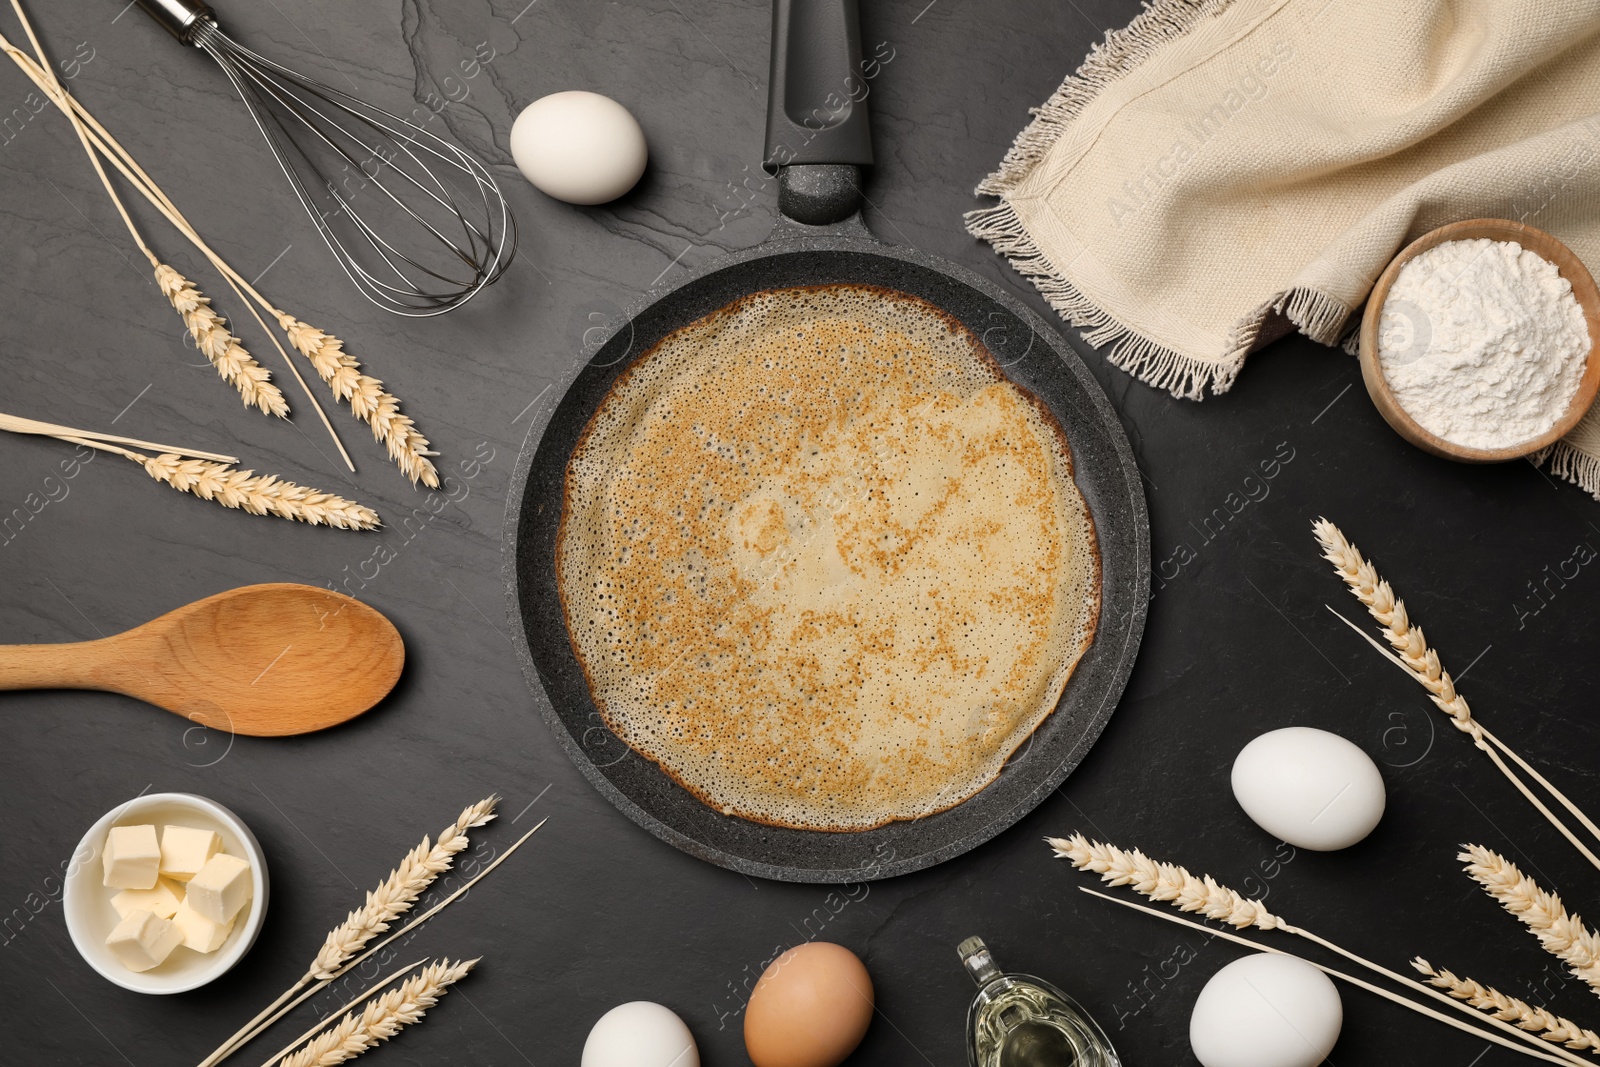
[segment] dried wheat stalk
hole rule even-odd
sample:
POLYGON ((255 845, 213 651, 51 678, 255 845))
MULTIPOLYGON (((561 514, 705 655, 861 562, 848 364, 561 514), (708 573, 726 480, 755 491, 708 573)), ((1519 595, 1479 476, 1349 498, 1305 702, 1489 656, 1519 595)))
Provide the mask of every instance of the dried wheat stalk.
POLYGON ((399 986, 369 1001, 360 1014, 348 1013, 334 1026, 324 1031, 299 1050, 278 1060, 278 1067, 329 1067, 353 1059, 422 1019, 427 1009, 433 1007, 451 986, 469 973, 478 959, 455 963, 445 960, 432 964, 399 986))
POLYGON ((182 318, 197 348, 214 366, 223 380, 234 386, 246 404, 266 413, 288 418, 288 404, 281 391, 271 383, 269 374, 245 349, 228 327, 225 319, 210 306, 210 299, 198 291, 194 284, 169 265, 156 261, 152 255, 156 280, 162 292, 182 318))
MULTIPOLYGON (((100 155, 104 156, 186 236, 222 273, 241 300, 245 299, 234 273, 198 235, 165 194, 100 123, 69 94, 54 73, 20 1, 12 0, 12 5, 38 58, 37 63, 0 35, 0 46, 68 118, 107 194, 139 248, 158 271, 162 265, 146 243, 100 163, 100 155)), ((246 300, 246 306, 280 354, 350 470, 356 469, 326 414, 294 364, 255 309, 246 300)))
POLYGON ((1217 938, 1232 942, 1257 952, 1293 957, 1300 960, 1330 976, 1341 980, 1419 1014, 1476 1037, 1537 1059, 1560 1064, 1568 1063, 1568 1054, 1512 1041, 1499 1034, 1485 1031, 1454 1016, 1445 1014, 1364 980, 1274 947, 1260 944, 1234 934, 1133 901, 1121 899, 1088 887, 1079 887, 1081 893, 1217 938))
POLYGON ((388 930, 392 920, 409 909, 438 876, 452 866, 455 856, 469 845, 468 830, 482 826, 496 817, 493 813, 500 797, 492 795, 464 810, 455 822, 440 833, 437 841, 430 846, 427 836, 376 889, 368 893, 365 906, 350 913, 344 922, 329 933, 307 973, 311 979, 328 979, 374 937, 388 930))
MULTIPOLYGON (((1196 877, 1182 867, 1155 861, 1138 851, 1128 852, 1107 843, 1091 842, 1079 832, 1068 838, 1046 838, 1057 857, 1068 860, 1077 868, 1098 874, 1104 883, 1115 886, 1125 885, 1152 899, 1176 904, 1180 910, 1200 913, 1239 928, 1253 927, 1281 931, 1309 940, 1399 984, 1418 992, 1545 1050, 1552 1048, 1537 1038, 1501 1020, 1483 1016, 1437 989, 1366 959, 1303 928, 1297 927, 1267 910, 1260 901, 1248 899, 1208 877, 1196 877)), ((1562 1051, 1556 1053, 1575 1063, 1585 1062, 1571 1053, 1562 1051)))
POLYGON ((1455 727, 1468 735, 1524 797, 1599 870, 1600 857, 1584 842, 1544 803, 1500 757, 1503 753, 1579 821, 1596 839, 1600 839, 1600 827, 1547 779, 1475 719, 1465 698, 1457 691, 1449 674, 1442 667, 1437 652, 1430 648, 1420 627, 1411 624, 1403 602, 1395 596, 1391 587, 1334 524, 1322 517, 1314 521, 1313 530, 1326 558, 1380 626, 1393 652, 1385 649, 1364 632, 1343 620, 1428 690, 1432 702, 1449 717, 1455 727))
POLYGON ((1429 647, 1420 627, 1411 625, 1403 602, 1395 596, 1391 587, 1334 524, 1320 517, 1313 524, 1313 532, 1327 560, 1332 563, 1352 593, 1381 625, 1384 635, 1404 664, 1428 690, 1434 703, 1449 716, 1456 728, 1482 742, 1483 729, 1474 719, 1466 701, 1455 689, 1451 677, 1442 667, 1437 653, 1429 647))
POLYGON ((343 1015, 413 972, 418 968, 430 962, 428 958, 424 958, 403 966, 373 984, 335 1010, 327 1013, 315 1024, 266 1060, 263 1067, 275 1064, 320 1033, 328 1019, 343 1015))
POLYGON ((1558 896, 1545 891, 1502 856, 1480 845, 1462 845, 1464 850, 1458 857, 1465 865, 1466 873, 1480 884, 1488 894, 1524 923, 1546 950, 1564 961, 1573 975, 1600 995, 1600 938, 1586 926, 1578 915, 1568 912, 1558 896))
MULTIPOLYGON (((236 291, 246 294, 289 333, 291 324, 300 328, 298 342, 291 333, 291 344, 317 366, 330 368, 323 376, 341 399, 350 403, 353 414, 369 424, 376 439, 384 443, 390 455, 414 485, 419 481, 433 489, 440 485, 427 440, 415 428, 413 420, 399 413, 399 402, 377 379, 361 373, 359 365, 334 338, 303 324, 270 302, 211 248, 136 160, 82 105, 55 80, 35 40, 41 63, 35 62, 0 36, 0 47, 71 120, 114 202, 143 248, 143 244, 103 171, 96 153, 108 161, 210 261, 236 291), (337 355, 321 353, 325 341, 333 341, 337 355)), ((350 470, 356 469, 316 398, 308 392, 311 402, 350 470)), ((305 383, 275 337, 268 334, 303 387, 305 383)), ((18 0, 12 2, 27 25, 18 0)))
POLYGON ((306 972, 288 989, 202 1061, 199 1067, 212 1067, 255 1038, 294 1007, 343 973, 369 941, 388 930, 393 919, 409 910, 440 874, 452 867, 455 856, 469 845, 468 831, 494 819, 499 796, 492 795, 464 809, 458 818, 432 844, 426 836, 374 890, 368 892, 364 906, 351 912, 341 924, 331 930, 306 972))
MULTIPOLYGON (((224 319, 209 307, 209 300, 187 279, 157 257, 130 216, 99 161, 83 123, 65 103, 65 90, 44 57, 43 50, 18 0, 12 4, 39 59, 37 85, 66 113, 93 167, 135 243, 150 262, 163 295, 180 314, 196 344, 225 381, 234 386, 247 406, 253 406, 265 413, 287 418, 289 410, 287 401, 268 374, 228 330, 224 319)), ((1 35, 0 47, 27 71, 32 61, 1 35)))
MULTIPOLYGON (((487 866, 426 912, 413 917, 401 927, 374 944, 369 944, 363 952, 347 961, 329 977, 307 987, 297 996, 248 1032, 227 1051, 222 1053, 218 1060, 230 1055, 296 1007, 373 956, 391 943, 408 934, 466 894, 480 881, 506 860, 545 824, 546 820, 541 820, 487 866)), ((292 988, 286 996, 295 992, 292 988)), ((356 1001, 365 999, 365 994, 356 1001)))
POLYGON ((21 430, 116 454, 140 464, 150 476, 179 490, 228 507, 259 515, 270 515, 315 525, 325 525, 343 529, 371 530, 381 526, 381 520, 373 510, 342 497, 307 488, 267 475, 257 476, 250 470, 239 470, 226 463, 200 458, 189 458, 190 454, 171 450, 152 457, 97 437, 81 436, 65 427, 66 432, 48 433, 35 430, 21 430))
POLYGON ((1570 1048, 1600 1055, 1600 1034, 1580 1027, 1571 1021, 1470 979, 1458 977, 1448 970, 1435 969, 1421 957, 1412 960, 1412 967, 1426 976, 1429 984, 1447 991, 1449 995, 1499 1019, 1536 1034, 1544 1040, 1570 1048))
MULTIPOLYGON (((406 935, 466 894, 480 881, 513 855, 521 846, 549 820, 543 819, 527 831, 481 871, 465 882, 454 891, 425 912, 409 919, 402 927, 389 933, 382 940, 367 946, 363 952, 342 964, 323 984, 343 976, 389 944, 406 935)), ((302 995, 301 1000, 313 994, 320 985, 302 995)))
POLYGON ((302 322, 285 312, 271 310, 292 346, 309 360, 323 381, 328 384, 337 399, 348 403, 353 414, 371 427, 374 438, 385 445, 391 458, 414 485, 419 481, 430 488, 438 488, 440 483, 436 468, 429 458, 438 454, 429 449, 429 441, 416 429, 412 419, 400 413, 398 400, 384 389, 381 381, 363 372, 359 362, 345 351, 340 339, 302 322))

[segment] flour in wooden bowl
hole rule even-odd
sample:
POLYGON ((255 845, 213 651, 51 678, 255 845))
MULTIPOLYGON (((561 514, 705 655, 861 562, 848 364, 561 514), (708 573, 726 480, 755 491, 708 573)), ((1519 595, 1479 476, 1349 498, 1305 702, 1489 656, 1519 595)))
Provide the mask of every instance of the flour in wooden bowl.
POLYGON ((1445 242, 1416 256, 1399 271, 1382 308, 1379 329, 1378 360, 1396 402, 1423 428, 1453 445, 1488 451, 1530 442, 1553 428, 1567 413, 1583 376, 1591 342, 1583 311, 1569 283, 1551 262, 1516 243, 1483 238, 1445 242))

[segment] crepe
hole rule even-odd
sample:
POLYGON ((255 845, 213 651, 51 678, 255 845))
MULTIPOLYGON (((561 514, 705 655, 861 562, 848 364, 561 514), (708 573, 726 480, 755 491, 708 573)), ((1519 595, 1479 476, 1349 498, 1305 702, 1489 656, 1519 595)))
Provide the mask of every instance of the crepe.
POLYGON ((1073 478, 1066 438, 1046 407, 1007 379, 979 341, 961 324, 919 298, 873 287, 840 285, 768 291, 747 297, 665 337, 613 384, 569 460, 557 547, 558 582, 569 635, 599 710, 612 731, 700 799, 725 814, 777 826, 853 832, 948 809, 982 790, 1052 710, 1093 635, 1099 609, 1099 561, 1092 522, 1073 478))

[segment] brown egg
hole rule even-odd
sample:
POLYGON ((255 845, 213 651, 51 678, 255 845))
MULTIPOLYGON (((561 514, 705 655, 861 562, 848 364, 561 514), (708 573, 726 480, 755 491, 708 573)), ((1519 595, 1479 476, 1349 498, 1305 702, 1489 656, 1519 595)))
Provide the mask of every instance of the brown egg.
POLYGON ((744 1033, 748 1055, 756 1067, 836 1067, 855 1049, 866 1033, 874 1008, 874 993, 869 973, 856 955, 840 945, 813 941, 788 950, 767 968, 752 993, 746 1009, 744 1033))

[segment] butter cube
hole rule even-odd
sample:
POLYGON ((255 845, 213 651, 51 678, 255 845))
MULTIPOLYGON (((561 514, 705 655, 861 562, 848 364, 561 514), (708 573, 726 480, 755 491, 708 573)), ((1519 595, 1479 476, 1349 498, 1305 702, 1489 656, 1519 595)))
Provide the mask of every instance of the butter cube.
POLYGON ((193 911, 217 924, 225 924, 231 921, 252 894, 253 890, 249 863, 239 858, 220 852, 209 859, 201 870, 188 882, 186 900, 193 911))
POLYGON ((159 875, 160 853, 154 825, 114 826, 109 832, 103 851, 104 885, 119 888, 148 890, 155 886, 159 875))
POLYGON ((127 915, 113 930, 106 943, 108 947, 130 971, 143 972, 160 965, 183 940, 183 934, 174 923, 147 910, 135 910, 127 915))
POLYGON ((173 918, 173 923, 182 933, 184 945, 195 952, 208 953, 215 951, 227 940, 234 923, 233 918, 224 924, 218 924, 195 911, 186 899, 180 903, 173 918))
POLYGON ((221 838, 215 831, 175 825, 165 825, 162 830, 160 846, 160 872, 163 876, 182 882, 190 881, 212 856, 222 850, 221 838))
POLYGON ((143 910, 149 911, 161 918, 171 919, 178 909, 184 892, 182 885, 165 878, 158 878, 156 885, 150 889, 125 889, 113 896, 110 901, 120 917, 125 918, 134 911, 143 910))

